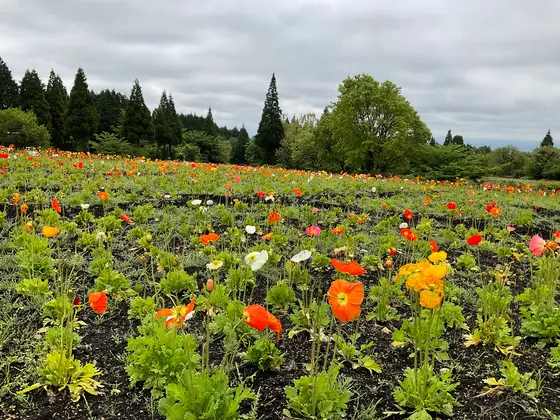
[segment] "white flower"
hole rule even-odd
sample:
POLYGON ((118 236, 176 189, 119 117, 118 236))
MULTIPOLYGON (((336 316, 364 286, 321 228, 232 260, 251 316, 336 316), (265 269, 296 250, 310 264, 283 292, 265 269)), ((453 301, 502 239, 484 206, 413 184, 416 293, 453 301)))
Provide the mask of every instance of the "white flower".
POLYGON ((171 197, 171 195, 169 194, 164 194, 163 197, 165 199, 170 199, 171 197))
POLYGON ((251 225, 247 225, 245 228, 245 231, 249 234, 251 235, 255 233, 256 231, 256 227, 251 225))
POLYGON ((96 239, 102 241, 106 239, 106 234, 103 232, 101 231, 96 233, 96 239))
POLYGON ((211 206, 215 204, 214 203, 213 200, 207 200, 206 204, 207 206, 211 206))
POLYGON ((265 250, 261 251, 256 251, 249 254, 245 257, 245 262, 250 266, 252 271, 257 271, 267 262, 268 258, 268 252, 265 250))
POLYGON ((202 200, 198 199, 194 200, 192 200, 191 203, 192 205, 197 206, 201 205, 202 204, 202 200))
POLYGON ((372 187, 371 191, 373 191, 371 192, 375 194, 377 191, 376 187, 372 187))
POLYGON ((268 202, 269 201, 275 202, 273 201, 275 200, 274 196, 270 195, 267 196, 263 199, 268 202))
POLYGON ((399 227, 400 229, 404 229, 408 228, 408 223, 404 222, 402 223, 401 223, 399 227))
POLYGON ((312 252, 308 250, 303 250, 295 255, 289 260, 292 262, 297 263, 308 260, 312 255, 312 252))
POLYGON ((219 260, 214 260, 207 264, 206 263, 206 268, 210 270, 217 270, 223 266, 223 262, 219 260))
POLYGON ((90 205, 91 204, 81 204, 81 209, 85 210, 89 209, 90 205))
POLYGON ((205 213, 207 210, 207 208, 203 206, 201 207, 199 207, 199 209, 201 213, 205 213))

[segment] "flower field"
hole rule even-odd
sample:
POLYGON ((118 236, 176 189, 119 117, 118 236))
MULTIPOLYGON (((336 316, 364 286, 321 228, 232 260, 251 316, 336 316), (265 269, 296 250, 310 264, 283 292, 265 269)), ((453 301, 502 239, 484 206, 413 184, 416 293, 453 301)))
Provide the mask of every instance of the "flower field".
POLYGON ((560 248, 560 192, 534 189, 531 185, 470 184, 465 181, 438 182, 360 175, 314 173, 273 168, 148 160, 52 151, 1 149, 0 229, 0 408, 5 419, 362 419, 560 419, 560 248))

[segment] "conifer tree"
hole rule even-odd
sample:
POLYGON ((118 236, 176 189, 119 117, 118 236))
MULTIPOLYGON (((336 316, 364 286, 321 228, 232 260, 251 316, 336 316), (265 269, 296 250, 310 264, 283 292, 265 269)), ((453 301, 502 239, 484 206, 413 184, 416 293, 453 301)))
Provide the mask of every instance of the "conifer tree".
POLYGON ((128 101, 125 95, 118 93, 114 90, 105 89, 95 96, 95 103, 99 118, 99 122, 98 131, 99 133, 103 132, 114 133, 120 122, 121 111, 125 109, 128 101))
POLYGON ((6 64, 0 56, 0 110, 17 107, 19 100, 19 95, 18 88, 17 84, 13 78, 11 72, 6 64))
POLYGON ((169 103, 166 92, 163 90, 159 105, 154 111, 152 116, 154 125, 156 142, 163 158, 168 157, 172 141, 173 141, 169 118, 169 103), (169 150, 166 149, 169 144, 169 150))
POLYGON ((444 146, 451 145, 453 141, 453 137, 451 131, 452 130, 448 130, 448 132, 446 136, 443 144, 444 146))
POLYGON ((60 77, 51 70, 45 96, 49 105, 49 109, 51 117, 51 141, 54 146, 58 148, 64 148, 66 140, 64 124, 64 118, 67 106, 67 92, 60 77))
POLYGON ((168 99, 168 108, 167 110, 168 114, 168 118, 170 126, 172 141, 172 145, 179 145, 182 141, 182 132, 183 130, 181 122, 177 113, 173 98, 171 94, 169 94, 168 99))
POLYGON ((547 133, 543 139, 540 145, 540 147, 553 147, 554 145, 553 141, 553 137, 551 136, 550 129, 549 129, 547 133))
POLYGON ((20 105, 22 110, 34 112, 37 117, 38 124, 45 126, 50 133, 52 129, 51 118, 49 107, 49 104, 45 97, 44 87, 35 69, 31 71, 27 70, 21 82, 20 89, 20 105))
POLYGON ((206 117, 207 118, 205 118, 202 131, 211 136, 215 136, 218 134, 218 130, 213 118, 211 107, 210 106, 206 117))
POLYGON ((256 145, 261 149, 264 163, 272 165, 275 161, 275 154, 280 145, 284 135, 282 112, 279 105, 275 74, 273 74, 267 94, 261 118, 255 138, 256 145))
POLYGON ((141 88, 138 79, 136 79, 133 86, 128 104, 125 111, 121 129, 121 135, 130 143, 135 146, 143 146, 149 143, 153 142, 155 134, 154 126, 151 114, 144 101, 141 88))
POLYGON ((89 90, 86 77, 82 68, 79 68, 76 74, 73 87, 70 94, 65 121, 65 130, 71 141, 73 149, 77 151, 87 151, 89 148, 89 141, 93 140, 97 131, 98 123, 98 116, 92 95, 89 90))

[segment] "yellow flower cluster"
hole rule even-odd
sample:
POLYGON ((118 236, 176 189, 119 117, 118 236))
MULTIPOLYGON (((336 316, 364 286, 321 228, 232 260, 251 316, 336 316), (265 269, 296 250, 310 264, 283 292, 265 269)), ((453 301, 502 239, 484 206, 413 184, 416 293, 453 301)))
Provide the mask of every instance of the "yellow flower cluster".
POLYGON ((443 251, 432 253, 429 257, 429 261, 425 260, 415 263, 407 264, 400 268, 396 279, 406 278, 405 285, 407 289, 418 294, 420 305, 425 308, 430 309, 434 309, 440 306, 444 296, 444 283, 443 279, 447 272, 447 263, 436 264, 446 260, 447 254, 443 251))

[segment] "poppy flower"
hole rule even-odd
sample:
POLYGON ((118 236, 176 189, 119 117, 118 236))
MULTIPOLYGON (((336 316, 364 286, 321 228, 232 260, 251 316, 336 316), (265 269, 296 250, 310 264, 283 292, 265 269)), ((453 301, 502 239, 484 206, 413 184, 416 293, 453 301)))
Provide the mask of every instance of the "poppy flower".
POLYGON ((472 205, 474 204, 474 200, 473 199, 469 199, 468 202, 471 206, 472 205))
POLYGON ((357 262, 353 261, 346 263, 340 261, 335 259, 331 259, 330 261, 336 270, 340 272, 354 276, 366 273, 367 271, 360 266, 357 262))
POLYGON ((74 306, 79 306, 81 302, 80 298, 81 297, 77 296, 73 299, 72 304, 74 306))
POLYGON ((264 198, 266 195, 267 194, 263 191, 258 191, 257 195, 259 199, 260 198, 264 198))
POLYGON ((446 205, 449 210, 455 210, 457 207, 456 203, 452 202, 448 202, 447 205, 446 205))
POLYGON ((410 229, 408 228, 402 228, 400 232, 403 237, 405 237, 406 240, 411 241, 416 241, 418 238, 418 234, 410 229))
POLYGON ((131 223, 132 221, 132 219, 123 212, 123 213, 120 214, 120 218, 125 222, 127 223, 131 223))
POLYGON ((494 207, 490 210, 490 214, 495 217, 497 217, 501 215, 502 213, 501 209, 497 208, 498 207, 494 207))
POLYGON ((344 227, 336 227, 331 229, 331 232, 336 235, 340 235, 344 233, 345 231, 344 227))
POLYGON ((19 193, 14 193, 11 201, 13 204, 17 204, 20 200, 21 198, 21 194, 19 193))
POLYGON ((242 315, 243 317, 243 321, 252 327, 260 331, 262 331, 267 327, 269 322, 268 313, 264 307, 257 304, 253 304, 245 308, 242 315))
POLYGON ((478 245, 481 241, 482 240, 482 236, 478 234, 472 236, 467 239, 467 243, 472 246, 478 245))
POLYGON ((108 199, 109 197, 108 193, 103 191, 101 191, 97 193, 98 197, 101 201, 104 201, 108 199))
POLYGON ((33 225, 31 221, 30 221, 25 224, 25 228, 26 232, 31 232, 33 229, 33 225))
POLYGON ((560 242, 560 231, 558 230, 556 230, 555 233, 554 241, 558 243, 560 242))
POLYGON ((433 200, 429 197, 426 197, 424 200, 424 206, 426 206, 433 200))
POLYGON ((388 250, 387 250, 390 255, 395 256, 397 254, 397 250, 393 248, 388 248, 388 250))
POLYGON ((291 257, 290 261, 294 263, 299 263, 307 260, 312 257, 312 252, 309 250, 303 250, 292 257, 291 257))
POLYGON ((235 175, 237 176, 234 176, 234 182, 239 183, 242 181, 241 177, 239 175, 235 175))
POLYGON ((301 196, 302 194, 302 192, 300 188, 298 187, 299 188, 294 188, 293 191, 297 196, 301 196))
POLYGON ((268 313, 268 322, 267 324, 269 328, 273 331, 277 333, 277 339, 279 340, 283 330, 280 320, 270 313, 268 313))
POLYGON ((50 238, 54 237, 59 234, 59 230, 57 227, 45 226, 44 226, 42 230, 43 235, 46 237, 50 238))
POLYGON ((361 282, 354 283, 339 279, 332 282, 328 294, 328 300, 334 316, 342 322, 349 322, 355 320, 360 316, 361 310, 360 306, 364 298, 364 288, 361 282))
POLYGON ((557 243, 552 241, 546 241, 538 235, 534 235, 531 239, 529 243, 529 248, 534 256, 540 256, 548 250, 555 251, 558 247, 557 243))
POLYGON ((440 306, 444 296, 444 291, 443 287, 432 285, 427 285, 425 289, 420 292, 419 297, 419 302, 421 306, 427 309, 435 309, 440 306))
POLYGON ((275 212, 272 212, 269 216, 268 220, 269 220, 270 223, 275 223, 279 221, 281 217, 279 213, 275 212))
POLYGON ((61 208, 56 198, 54 198, 51 203, 52 208, 58 213, 61 213, 61 208))
POLYGON ((205 245, 207 245, 211 243, 212 242, 217 241, 220 237, 220 236, 214 233, 210 233, 206 235, 201 235, 199 239, 205 245))
POLYGON ((226 189, 228 189, 228 190, 232 188, 233 185, 231 181, 228 181, 226 184, 226 189))
POLYGON ((309 236, 319 236, 321 232, 321 230, 319 226, 313 225, 306 229, 306 235, 309 236))
POLYGON ((249 254, 245 257, 245 262, 250 266, 252 271, 256 271, 260 269, 268 260, 269 256, 267 250, 261 251, 256 251, 249 254))
POLYGON ((195 304, 195 300, 194 297, 188 305, 180 305, 175 308, 164 308, 159 310, 156 314, 156 318, 163 317, 167 317, 165 324, 166 328, 169 329, 180 328, 184 324, 185 320, 192 318, 195 304))
POLYGON ((104 291, 94 292, 90 294, 88 299, 90 306, 93 310, 99 314, 103 314, 107 308, 107 297, 104 291))
POLYGON ((408 220, 412 220, 414 216, 414 214, 410 211, 412 210, 406 209, 405 208, 404 217, 408 220))
POLYGON ((433 252, 428 258, 430 262, 434 263, 434 264, 439 262, 444 261, 447 259, 447 254, 445 251, 441 251, 439 252, 433 252))
POLYGON ((490 213, 492 209, 496 206, 496 202, 493 202, 487 205, 486 206, 486 212, 490 213))
POLYGON ((273 235, 273 234, 271 231, 270 233, 266 234, 261 237, 262 240, 266 241, 270 240, 273 235))
POLYGON ((20 206, 20 210, 22 214, 26 214, 28 212, 29 208, 29 206, 25 203, 20 206))
POLYGON ((429 244, 430 248, 433 252, 436 252, 440 249, 439 248, 435 241, 433 239, 429 244))

